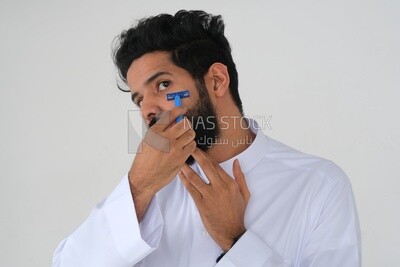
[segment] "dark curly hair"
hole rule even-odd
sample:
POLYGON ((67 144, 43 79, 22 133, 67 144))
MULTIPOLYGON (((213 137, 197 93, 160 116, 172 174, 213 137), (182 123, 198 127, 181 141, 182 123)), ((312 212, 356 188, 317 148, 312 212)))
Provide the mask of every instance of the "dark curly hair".
MULTIPOLYGON (((140 20, 137 25, 121 33, 117 38, 116 45, 113 52, 114 62, 118 69, 120 77, 125 83, 128 69, 134 60, 147 53, 158 51, 162 51, 171 52, 171 58, 173 63, 189 72, 194 79, 200 83, 204 83, 204 76, 212 64, 218 62, 227 66, 228 71, 230 78, 230 83, 229 88, 234 101, 240 112, 243 113, 242 103, 238 91, 238 76, 235 64, 232 58, 230 45, 224 34, 224 30, 225 26, 221 16, 214 16, 203 11, 192 11, 180 10, 174 15, 166 14, 162 14, 140 20)), ((125 90, 118 86, 121 91, 127 91, 125 90)))

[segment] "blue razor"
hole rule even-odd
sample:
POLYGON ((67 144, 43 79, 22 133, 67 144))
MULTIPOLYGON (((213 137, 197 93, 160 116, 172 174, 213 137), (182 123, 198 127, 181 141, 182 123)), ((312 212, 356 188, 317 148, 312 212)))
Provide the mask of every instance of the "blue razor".
MULTIPOLYGON (((172 93, 168 93, 167 96, 167 100, 169 101, 174 100, 174 103, 175 107, 181 107, 182 105, 182 103, 181 98, 185 98, 190 96, 190 94, 188 90, 183 90, 185 91, 181 91, 172 93)), ((177 123, 183 119, 183 116, 180 116, 176 118, 175 122, 177 123)))

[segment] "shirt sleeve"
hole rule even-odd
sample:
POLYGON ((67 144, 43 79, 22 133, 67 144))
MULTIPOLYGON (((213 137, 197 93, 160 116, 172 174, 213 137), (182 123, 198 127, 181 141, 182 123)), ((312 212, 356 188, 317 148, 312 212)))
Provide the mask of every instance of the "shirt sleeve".
POLYGON ((141 223, 138 222, 127 175, 126 175, 111 194, 94 208, 89 216, 84 223, 69 236, 60 243, 53 255, 53 267, 74 267, 78 266, 95 267, 130 267, 144 258, 157 248, 162 233, 163 225, 163 219, 155 196, 152 200, 141 223))
POLYGON ((216 266, 221 267, 239 267, 243 266, 264 267, 286 267, 290 266, 309 267, 361 267, 361 246, 358 217, 352 189, 347 177, 344 173, 341 173, 335 183, 330 188, 325 199, 321 204, 321 212, 318 217, 318 221, 307 241, 302 247, 302 251, 298 262, 290 262, 286 261, 278 254, 273 251, 270 246, 249 228, 245 233, 231 249, 226 254, 219 262, 216 266))
POLYGON ((342 173, 342 179, 337 183, 333 187, 327 196, 321 211, 318 222, 305 246, 300 265, 300 267, 317 267, 321 266, 328 267, 334 267, 338 266, 347 267, 357 267, 361 266, 361 243, 359 222, 354 197, 350 183, 346 175, 342 173))
POLYGON ((288 262, 283 259, 277 254, 261 239, 254 233, 250 230, 247 230, 238 241, 224 256, 218 263, 216 266, 221 267, 243 267, 247 266, 258 267, 288 267, 292 265, 288 262))

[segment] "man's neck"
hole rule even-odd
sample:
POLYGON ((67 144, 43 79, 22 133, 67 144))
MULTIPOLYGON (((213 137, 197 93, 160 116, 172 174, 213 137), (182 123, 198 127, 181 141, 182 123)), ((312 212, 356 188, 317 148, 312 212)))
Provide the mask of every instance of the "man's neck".
POLYGON ((214 145, 206 151, 209 156, 218 162, 223 162, 229 159, 234 157, 242 152, 248 148, 254 140, 256 135, 252 132, 248 124, 248 120, 241 115, 236 115, 234 116, 225 116, 221 118, 218 118, 220 127, 220 134, 214 145))

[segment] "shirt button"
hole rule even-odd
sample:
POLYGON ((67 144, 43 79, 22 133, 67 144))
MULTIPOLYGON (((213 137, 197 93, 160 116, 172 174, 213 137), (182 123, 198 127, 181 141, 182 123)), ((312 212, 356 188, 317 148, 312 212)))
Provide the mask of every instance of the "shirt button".
POLYGON ((202 233, 203 237, 205 237, 209 236, 209 234, 205 229, 202 233))

